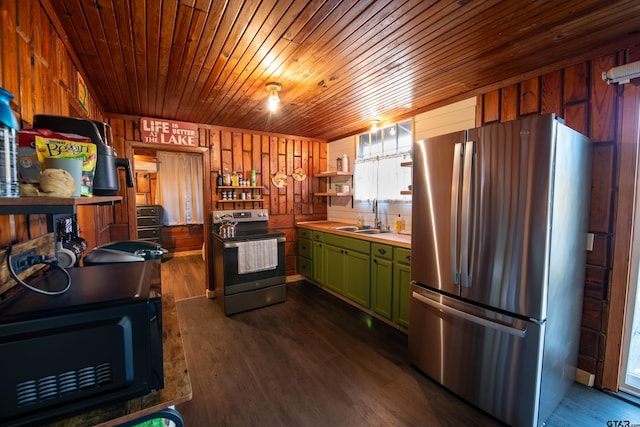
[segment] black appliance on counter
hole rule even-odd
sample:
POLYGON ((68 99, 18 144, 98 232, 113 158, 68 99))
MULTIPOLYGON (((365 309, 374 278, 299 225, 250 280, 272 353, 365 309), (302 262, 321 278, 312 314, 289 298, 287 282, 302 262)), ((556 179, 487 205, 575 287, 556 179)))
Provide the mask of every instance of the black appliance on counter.
POLYGON ((119 182, 117 172, 117 167, 124 167, 126 172, 126 184, 128 188, 134 186, 131 164, 128 158, 117 158, 116 153, 111 144, 112 140, 111 129, 107 123, 78 118, 62 116, 35 115, 33 127, 47 129, 57 132, 72 133, 90 138, 97 148, 97 158, 93 183, 93 194, 100 196, 115 196, 119 190, 119 182))
MULTIPOLYGON (((153 278, 154 262, 131 262, 67 269, 71 279, 71 287, 66 293, 52 297, 21 289, 0 304, 0 364, 3 368, 3 379, 0 383, 0 426, 38 425, 111 403, 146 394, 164 386, 162 338, 161 284, 153 278)), ((31 284, 45 290, 59 290, 67 280, 61 271, 53 269, 48 273, 30 278, 31 284)))
POLYGON ((269 212, 265 209, 252 209, 250 210, 230 210, 214 211, 210 214, 212 219, 213 275, 216 298, 221 305, 225 315, 229 315, 286 301, 285 244, 285 236, 283 232, 273 232, 268 229, 269 212))

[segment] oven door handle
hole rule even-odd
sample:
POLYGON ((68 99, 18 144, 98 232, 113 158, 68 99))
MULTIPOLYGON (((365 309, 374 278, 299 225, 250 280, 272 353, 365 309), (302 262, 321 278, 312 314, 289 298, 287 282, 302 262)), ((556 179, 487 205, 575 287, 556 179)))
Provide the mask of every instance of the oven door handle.
MULTIPOLYGON (((239 247, 240 243, 244 243, 244 241, 242 242, 225 242, 223 245, 224 248, 235 248, 239 247)), ((287 238, 283 237, 277 237, 276 239, 278 243, 285 242, 287 238)), ((271 240, 268 238, 266 239, 256 239, 259 240, 271 240)))

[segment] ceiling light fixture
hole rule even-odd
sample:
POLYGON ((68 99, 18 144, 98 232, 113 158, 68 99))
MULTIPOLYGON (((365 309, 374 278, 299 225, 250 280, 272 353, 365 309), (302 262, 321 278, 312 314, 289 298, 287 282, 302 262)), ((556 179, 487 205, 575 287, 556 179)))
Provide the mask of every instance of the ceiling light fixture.
POLYGON ((278 104, 280 100, 277 92, 281 90, 281 84, 275 82, 271 82, 266 84, 266 88, 269 92, 268 103, 268 107, 271 113, 275 113, 277 109, 278 104))
POLYGON ((372 126, 371 127, 371 132, 376 132, 378 129, 378 125, 380 122, 380 120, 378 119, 372 119, 371 122, 372 126))

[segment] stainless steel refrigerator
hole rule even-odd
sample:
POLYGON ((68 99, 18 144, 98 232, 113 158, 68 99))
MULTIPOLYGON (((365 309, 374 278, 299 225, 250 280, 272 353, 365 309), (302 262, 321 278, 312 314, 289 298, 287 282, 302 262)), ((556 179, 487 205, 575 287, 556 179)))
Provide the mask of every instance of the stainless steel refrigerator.
POLYGON ((566 126, 552 114, 491 125, 416 142, 413 146, 413 178, 410 323, 409 332, 409 352, 411 362, 429 376, 461 397, 508 424, 516 426, 537 426, 543 424, 575 379, 584 278, 591 174, 591 142, 584 136, 566 126))

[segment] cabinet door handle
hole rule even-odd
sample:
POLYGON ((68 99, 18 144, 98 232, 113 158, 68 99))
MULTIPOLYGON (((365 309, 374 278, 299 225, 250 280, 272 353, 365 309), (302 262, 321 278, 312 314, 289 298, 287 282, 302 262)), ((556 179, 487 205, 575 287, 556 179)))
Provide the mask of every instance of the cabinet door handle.
POLYGON ((408 261, 411 261, 411 255, 409 255, 406 257, 408 261))
POLYGON ((378 263, 377 259, 374 259, 373 262, 377 264, 378 263))
POLYGON ((379 253, 384 255, 385 253, 386 255, 386 251, 383 249, 378 249, 378 251, 379 253))

